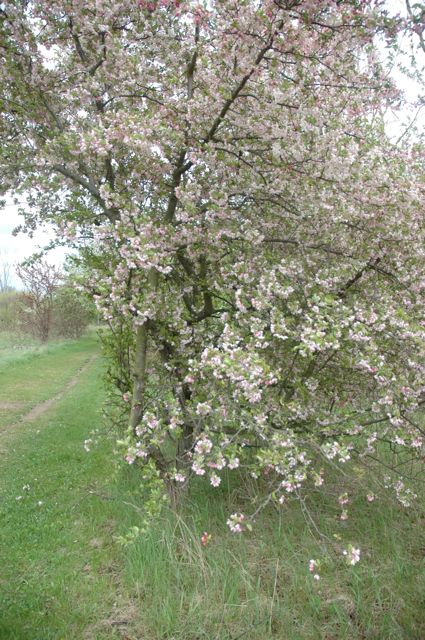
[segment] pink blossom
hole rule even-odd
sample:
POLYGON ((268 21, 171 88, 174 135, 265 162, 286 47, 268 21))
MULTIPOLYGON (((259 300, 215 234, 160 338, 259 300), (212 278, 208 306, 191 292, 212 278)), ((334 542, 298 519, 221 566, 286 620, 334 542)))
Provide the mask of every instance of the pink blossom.
POLYGON ((346 493, 342 494, 338 497, 338 503, 342 506, 348 504, 349 500, 348 494, 346 493))
POLYGON ((240 513, 235 513, 231 515, 227 521, 227 524, 232 533, 242 533, 244 530, 243 524, 245 519, 244 515, 240 513))
POLYGON ((173 479, 177 482, 181 483, 185 482, 186 478, 184 474, 177 472, 176 472, 173 477, 173 479))
POLYGON ((348 564, 353 565, 357 564, 360 560, 360 549, 354 547, 350 545, 347 550, 343 550, 343 555, 347 558, 348 564))
POLYGON ((192 469, 195 473, 196 475, 201 476, 205 475, 205 470, 199 463, 195 461, 192 465, 192 469))
POLYGON ((216 474, 212 474, 210 478, 210 482, 213 487, 217 487, 219 486, 221 482, 221 478, 216 474))
POLYGON ((202 535, 201 538, 201 544, 202 546, 206 546, 211 540, 211 534, 205 531, 202 535))
POLYGON ((201 455, 204 455, 208 453, 212 450, 213 445, 211 441, 208 437, 205 436, 198 440, 198 441, 195 446, 195 452, 201 455))

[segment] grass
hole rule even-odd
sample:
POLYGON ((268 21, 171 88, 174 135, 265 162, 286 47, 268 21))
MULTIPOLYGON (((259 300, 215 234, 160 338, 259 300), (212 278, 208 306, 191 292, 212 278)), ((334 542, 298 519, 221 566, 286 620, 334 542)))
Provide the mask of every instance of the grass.
MULTIPOLYGON (((82 444, 88 433, 99 421, 99 409, 102 394, 99 383, 99 361, 83 374, 79 385, 75 387, 49 412, 33 423, 17 425, 15 438, 8 432, 5 444, 0 436, 3 451, 0 475, 1 490, 1 607, 0 638, 37 639, 78 638, 80 629, 86 626, 96 611, 106 607, 111 598, 110 577, 107 573, 96 577, 96 605, 93 610, 86 603, 94 604, 91 595, 93 576, 97 562, 111 542, 111 531, 99 543, 95 498, 89 491, 95 489, 95 481, 105 486, 111 471, 105 457, 111 452, 107 444, 90 457, 84 450, 82 444)), ((72 345, 64 344, 37 358, 38 398, 44 398, 48 390, 56 392, 65 371, 69 378, 96 346, 91 338, 72 345), (53 384, 52 371, 59 367, 58 360, 62 360, 62 373, 53 384)), ((11 376, 11 387, 16 391, 16 370, 11 376)), ((26 372, 28 363, 20 361, 16 367, 26 372)), ((99 528, 108 526, 102 511, 99 528)), ((26 397, 26 389, 18 389, 18 398, 26 397)))
MULTIPOLYGON (((291 504, 279 513, 271 508, 261 514, 252 533, 236 536, 229 534, 224 523, 229 513, 246 508, 240 504, 237 486, 224 483, 219 489, 196 485, 187 506, 178 517, 167 511, 150 532, 124 551, 113 539, 138 523, 143 497, 135 468, 117 469, 114 463, 113 438, 105 435, 89 454, 82 447, 92 428, 101 428, 100 408, 104 397, 101 383, 102 363, 100 356, 80 375, 79 382, 33 423, 21 422, 0 434, 0 640, 231 640, 275 638, 279 640, 423 640, 425 636, 425 508, 423 492, 415 508, 406 511, 383 495, 371 505, 361 496, 350 507, 351 519, 340 523, 334 500, 317 492, 306 505, 323 533, 332 541, 325 546, 299 504, 291 504), (351 542, 362 549, 361 563, 348 569, 340 552, 351 542), (321 558, 321 581, 314 581, 308 571, 309 558, 321 558), (211 535, 211 542, 204 548, 199 540, 206 529, 211 535)), ((1 396, 31 406, 57 392, 97 350, 96 340, 89 336, 75 343, 58 343, 36 353, 20 354, 11 367, 0 368, 1 396)))
POLYGON ((147 606, 147 610, 157 612, 154 618, 145 615, 143 623, 147 639, 176 638, 183 640, 253 638, 279 638, 291 640, 318 639, 423 639, 425 635, 425 590, 424 539, 420 532, 424 516, 422 511, 406 512, 387 499, 372 505, 363 500, 352 506, 352 521, 341 523, 319 494, 307 505, 319 523, 320 531, 334 541, 325 548, 297 503, 279 514, 272 510, 267 511, 258 519, 254 533, 234 537, 223 532, 223 523, 227 514, 238 509, 234 495, 202 489, 195 498, 182 519, 169 518, 162 530, 158 529, 130 549, 128 560, 129 584, 137 586, 139 597, 147 606), (348 568, 343 561, 341 552, 351 541, 362 549, 362 560, 357 566, 348 568), (315 583, 308 571, 309 558, 322 559, 321 580, 315 583), (200 536, 205 527, 212 535, 211 543, 204 549, 200 543, 200 536))

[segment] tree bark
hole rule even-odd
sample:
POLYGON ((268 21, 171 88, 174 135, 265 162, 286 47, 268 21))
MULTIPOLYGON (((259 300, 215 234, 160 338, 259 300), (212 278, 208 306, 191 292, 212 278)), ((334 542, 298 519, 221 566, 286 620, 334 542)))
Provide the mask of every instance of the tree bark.
MULTIPOLYGON (((139 325, 136 330, 135 352, 134 357, 132 402, 130 418, 130 425, 134 433, 136 428, 140 423, 145 409, 146 403, 147 371, 147 361, 149 334, 150 321, 146 320, 143 325, 139 325)), ((156 289, 158 278, 157 270, 151 269, 148 276, 148 289, 151 291, 156 289)))
POLYGON ((134 434, 136 428, 139 424, 143 415, 145 400, 145 395, 147 379, 147 353, 149 326, 148 319, 144 324, 137 327, 136 333, 135 356, 133 374, 133 387, 132 404, 130 418, 130 425, 134 434))

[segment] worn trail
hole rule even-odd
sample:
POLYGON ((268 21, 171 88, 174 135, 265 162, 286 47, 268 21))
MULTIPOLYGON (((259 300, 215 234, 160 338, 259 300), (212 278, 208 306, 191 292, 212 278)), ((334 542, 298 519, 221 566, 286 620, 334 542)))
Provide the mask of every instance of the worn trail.
MULTIPOLYGON (((10 433, 14 430, 21 424, 35 421, 59 401, 63 398, 65 394, 71 390, 78 382, 81 375, 84 374, 98 356, 94 354, 81 366, 77 372, 64 386, 61 391, 50 398, 34 406, 17 421, 0 429, 0 435, 10 433)), ((4 409, 14 409, 24 405, 25 403, 11 402, 9 403, 1 403, 0 407, 4 409)))
POLYGON ((98 356, 94 355, 78 370, 76 375, 71 378, 66 384, 62 391, 54 396, 41 403, 36 405, 26 414, 21 418, 21 422, 28 422, 33 421, 50 409, 50 408, 64 396, 64 394, 76 385, 80 377, 90 366, 96 358, 98 356))

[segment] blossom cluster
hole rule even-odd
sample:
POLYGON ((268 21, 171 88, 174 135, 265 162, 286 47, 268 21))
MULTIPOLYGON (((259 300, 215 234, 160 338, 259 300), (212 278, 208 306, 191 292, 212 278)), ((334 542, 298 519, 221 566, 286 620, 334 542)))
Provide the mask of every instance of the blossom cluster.
MULTIPOLYGON (((8 116, 1 115, 2 147, 0 162, 2 186, 27 195, 26 222, 31 229, 41 220, 56 225, 60 242, 80 248, 81 286, 91 295, 110 332, 111 357, 110 376, 119 389, 119 410, 131 424, 120 448, 127 463, 158 474, 176 490, 196 477, 218 490, 227 474, 247 476, 257 489, 256 509, 272 501, 279 505, 324 485, 329 467, 349 473, 355 459, 378 459, 384 445, 419 460, 425 455, 425 439, 416 418, 425 394, 425 268, 423 167, 419 148, 390 142, 379 114, 402 100, 374 49, 377 32, 393 42, 400 26, 376 1, 338 3, 328 0, 295 3, 222 0, 208 3, 153 0, 73 3, 43 0, 31 3, 13 3, 2 23, 0 82, 8 116)), ((406 507, 415 494, 395 469, 387 484, 406 507)), ((234 512, 227 521, 233 533, 248 529, 249 516, 234 512)), ((348 517, 346 497, 340 496, 341 519, 348 517)), ((346 556, 358 562, 356 548, 346 556)))

